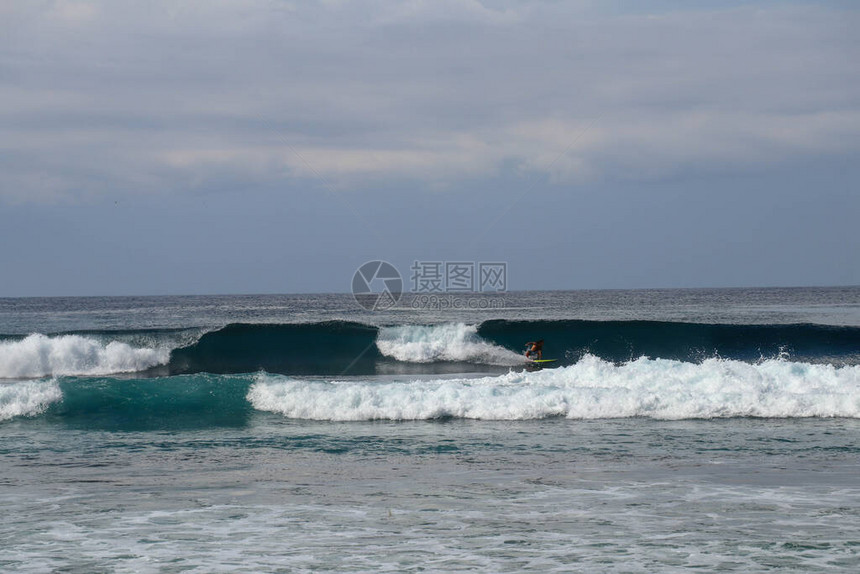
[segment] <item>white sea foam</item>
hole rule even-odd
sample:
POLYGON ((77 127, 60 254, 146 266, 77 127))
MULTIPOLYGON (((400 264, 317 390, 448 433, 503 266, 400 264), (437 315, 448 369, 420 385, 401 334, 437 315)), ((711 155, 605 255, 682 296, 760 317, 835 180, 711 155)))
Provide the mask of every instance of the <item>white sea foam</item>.
POLYGON ((497 365, 515 365, 523 363, 523 356, 483 340, 477 335, 477 327, 458 323, 428 326, 410 325, 381 328, 377 340, 377 347, 382 354, 400 361, 418 363, 425 363, 441 361, 455 361, 497 365))
POLYGON ((0 421, 7 420, 19 416, 32 416, 42 413, 49 405, 62 399, 62 393, 55 379, 47 381, 28 381, 0 383, 0 421))
POLYGON ((41 334, 32 334, 22 340, 14 341, 7 341, 0 343, 0 378, 23 378, 59 375, 103 375, 116 373, 141 371, 168 362, 170 353, 170 349, 137 348, 121 342, 103 342, 94 338, 76 335, 48 336, 41 334))
POLYGON ((642 417, 665 419, 732 417, 860 417, 860 366, 839 367, 771 360, 756 364, 712 358, 699 364, 661 359, 641 358, 619 366, 592 356, 587 356, 573 366, 532 372, 512 372, 499 376, 468 379, 439 379, 396 382, 357 380, 332 381, 297 379, 260 373, 248 393, 248 399, 256 409, 280 413, 291 418, 323 420, 416 420, 450 417, 476 419, 521 420, 560 416, 579 419, 642 417))

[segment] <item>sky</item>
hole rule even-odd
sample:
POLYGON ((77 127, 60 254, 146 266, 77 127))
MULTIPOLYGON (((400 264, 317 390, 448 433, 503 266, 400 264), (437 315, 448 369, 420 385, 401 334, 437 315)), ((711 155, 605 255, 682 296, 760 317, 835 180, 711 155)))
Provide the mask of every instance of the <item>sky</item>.
POLYGON ((0 4, 0 296, 349 292, 354 271, 367 260, 387 260, 399 269, 408 288, 412 262, 505 262, 510 290, 841 285, 860 285, 860 2, 409 0, 400 1, 160 0, 133 1, 7 0, 0 4))

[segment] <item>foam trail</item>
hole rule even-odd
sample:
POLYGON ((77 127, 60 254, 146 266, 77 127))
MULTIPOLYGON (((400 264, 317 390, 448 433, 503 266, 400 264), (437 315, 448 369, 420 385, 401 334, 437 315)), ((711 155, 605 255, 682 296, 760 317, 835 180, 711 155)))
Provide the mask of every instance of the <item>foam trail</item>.
POLYGON ((452 417, 474 419, 520 420, 562 416, 574 419, 645 417, 660 419, 743 417, 839 417, 860 418, 860 366, 839 367, 773 360, 756 364, 711 358, 699 364, 671 360, 641 358, 622 365, 616 365, 592 356, 588 356, 573 366, 534 372, 511 372, 501 376, 470 379, 442 379, 400 382, 298 380, 260 373, 248 393, 248 399, 256 409, 279 413, 291 418, 323 420, 420 420, 452 417))
POLYGON ((513 366, 524 363, 523 356, 483 340, 477 333, 477 327, 458 323, 429 326, 411 325, 381 328, 376 343, 381 354, 403 362, 428 363, 440 361, 469 362, 484 364, 513 366))
POLYGON ((105 343, 94 338, 77 335, 66 335, 50 337, 42 334, 31 334, 23 340, 0 342, 0 378, 32 378, 59 375, 103 375, 117 373, 142 371, 167 362, 170 354, 169 349, 138 348, 116 341, 105 343))
POLYGON ((43 412, 49 405, 62 399, 62 393, 55 379, 47 381, 27 381, 8 383, 0 383, 0 422, 19 416, 34 416, 43 412))

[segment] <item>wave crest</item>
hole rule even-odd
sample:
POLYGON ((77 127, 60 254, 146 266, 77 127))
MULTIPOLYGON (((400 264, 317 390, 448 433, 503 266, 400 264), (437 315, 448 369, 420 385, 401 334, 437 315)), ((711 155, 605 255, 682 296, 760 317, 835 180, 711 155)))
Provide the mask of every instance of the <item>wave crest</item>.
POLYGON ((166 364, 169 359, 170 349, 136 348, 120 341, 103 342, 94 338, 77 335, 63 335, 50 337, 42 334, 32 334, 21 340, 0 342, 0 378, 32 378, 63 375, 103 375, 117 373, 139 372, 159 365, 166 364))

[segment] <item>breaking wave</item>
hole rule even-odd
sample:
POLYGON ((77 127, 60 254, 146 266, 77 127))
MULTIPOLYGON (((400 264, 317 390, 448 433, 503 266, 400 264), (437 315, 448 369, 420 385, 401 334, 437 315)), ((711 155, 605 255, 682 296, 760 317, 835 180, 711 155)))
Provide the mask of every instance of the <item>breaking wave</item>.
POLYGON ((860 366, 839 367, 769 360, 757 364, 712 358, 697 364, 671 360, 642 358, 619 365, 588 355, 572 366, 535 372, 511 372, 501 376, 390 382, 351 380, 332 381, 299 379, 259 373, 247 396, 254 408, 298 419, 349 421, 380 420, 423 420, 452 418, 506 420, 520 420, 556 417, 583 419, 640 417, 667 419, 746 417, 860 417, 860 366))
POLYGON ((641 417, 657 419, 702 419, 740 417, 833 417, 860 418, 860 366, 840 366, 794 362, 776 359, 753 363, 722 359, 708 359, 699 363, 643 358, 620 364, 587 355, 574 365, 537 371, 510 371, 500 375, 468 377, 404 376, 325 378, 294 377, 262 372, 238 375, 197 374, 149 378, 65 377, 0 383, 0 421, 24 417, 60 422, 72 428, 127 430, 143 428, 199 428, 247 425, 254 412, 275 414, 294 419, 338 421, 471 419, 498 420, 526 420, 552 418, 589 419, 641 417))
POLYGON ((56 334, 0 335, 0 379, 148 372, 152 375, 209 373, 222 374, 252 373, 260 370, 287 375, 318 376, 397 374, 500 373, 526 362, 522 356, 525 341, 545 339, 544 357, 558 359, 554 366, 572 366, 588 354, 619 365, 643 356, 697 363, 714 357, 755 363, 781 357, 792 361, 838 365, 860 364, 860 328, 817 325, 743 325, 632 321, 541 320, 537 321, 490 320, 477 325, 460 324, 377 326, 348 321, 284 324, 232 324, 206 332, 196 329, 115 332, 101 331, 56 334))
POLYGON ((67 335, 49 336, 41 334, 32 334, 22 339, 0 341, 0 378, 33 378, 64 375, 96 375, 139 372, 168 362, 170 353, 169 348, 134 347, 126 343, 118 341, 106 342, 93 337, 78 335, 67 335))
POLYGON ((513 366, 523 363, 523 356, 508 349, 495 345, 480 338, 477 333, 477 327, 460 323, 429 326, 408 325, 382 328, 379 333, 376 344, 383 356, 394 358, 399 361, 417 363, 429 363, 442 361, 469 362, 491 365, 513 366))

